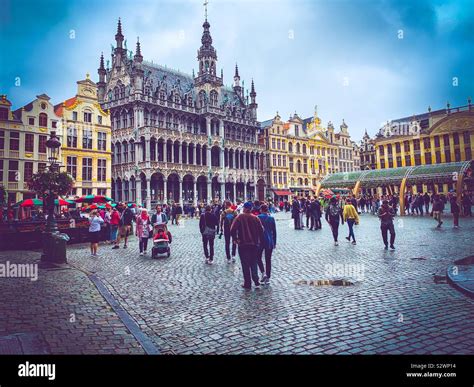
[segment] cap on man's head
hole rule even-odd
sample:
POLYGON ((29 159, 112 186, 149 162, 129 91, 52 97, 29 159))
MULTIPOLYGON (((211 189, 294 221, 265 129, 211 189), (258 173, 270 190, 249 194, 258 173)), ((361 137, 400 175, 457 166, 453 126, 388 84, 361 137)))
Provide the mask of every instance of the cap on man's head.
POLYGON ((252 209, 253 207, 253 203, 250 201, 248 201, 244 203, 243 207, 246 209, 252 209))

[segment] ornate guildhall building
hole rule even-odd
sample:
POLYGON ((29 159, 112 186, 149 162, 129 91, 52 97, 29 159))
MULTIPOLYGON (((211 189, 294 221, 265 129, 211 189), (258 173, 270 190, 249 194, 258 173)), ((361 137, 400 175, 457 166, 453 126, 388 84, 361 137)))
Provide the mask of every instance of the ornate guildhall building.
POLYGON ((258 143, 259 128, 255 88, 252 80, 250 93, 245 95, 236 64, 233 87, 224 87, 222 70, 217 73, 217 54, 212 42, 207 16, 203 26, 201 46, 197 52, 198 68, 197 74, 188 75, 144 60, 139 40, 134 54, 124 47, 124 38, 120 19, 115 37, 116 45, 112 50, 111 67, 104 65, 103 54, 100 60, 98 90, 98 98, 103 111, 110 111, 112 134, 112 196, 119 201, 136 201, 149 207, 155 204, 170 201, 187 203, 226 198, 233 200, 265 198, 265 167, 264 146, 258 143))

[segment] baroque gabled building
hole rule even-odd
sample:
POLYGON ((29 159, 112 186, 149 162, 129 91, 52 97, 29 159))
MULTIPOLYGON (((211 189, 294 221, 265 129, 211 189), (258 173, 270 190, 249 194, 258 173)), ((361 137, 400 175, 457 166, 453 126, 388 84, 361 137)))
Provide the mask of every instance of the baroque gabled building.
POLYGON ((12 109, 12 104, 5 95, 0 95, 0 184, 3 184, 8 194, 8 203, 13 203, 25 199, 32 198, 37 195, 28 189, 27 182, 34 174, 46 168, 48 162, 46 142, 51 132, 59 129, 60 119, 55 113, 49 95, 41 94, 28 104, 14 111, 12 109))
POLYGON ((231 200, 265 198, 265 172, 264 147, 258 143, 259 125, 257 118, 257 107, 255 86, 252 79, 250 93, 246 95, 236 64, 232 88, 225 86, 223 80, 223 72, 217 73, 217 54, 212 42, 209 23, 206 16, 200 47, 197 53, 198 67, 197 74, 188 75, 144 60, 139 40, 134 54, 125 47, 120 18, 115 38, 116 44, 112 51, 111 67, 104 65, 103 54, 100 59, 98 90, 98 98, 103 110, 110 110, 112 133, 112 194, 116 200, 140 202, 148 206, 169 201, 198 202, 226 198, 231 200))
POLYGON ((111 139, 110 118, 109 114, 101 109, 97 97, 97 85, 91 80, 88 73, 85 79, 77 82, 77 91, 76 95, 55 106, 55 112, 62 119, 61 129, 58 133, 61 139, 62 163, 68 173, 74 178, 75 182, 71 195, 78 196, 91 194, 111 196, 111 139))

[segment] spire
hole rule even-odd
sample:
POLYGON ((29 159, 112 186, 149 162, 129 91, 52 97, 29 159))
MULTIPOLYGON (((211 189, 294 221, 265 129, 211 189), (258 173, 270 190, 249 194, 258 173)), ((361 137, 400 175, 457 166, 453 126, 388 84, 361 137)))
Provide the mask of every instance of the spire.
POLYGON ((254 84, 254 82, 252 78, 251 86, 251 90, 250 95, 251 97, 255 97, 256 95, 254 84))
POLYGON ((124 39, 124 37, 122 33, 122 29, 121 20, 119 16, 117 28, 117 32, 115 36, 115 39, 117 44, 117 48, 122 48, 122 44, 124 39))
POLYGON ((102 51, 100 59, 100 63, 99 70, 105 70, 104 63, 104 58, 103 53, 102 51))
POLYGON ((212 38, 210 32, 210 25, 206 16, 206 19, 203 24, 203 32, 201 40, 202 44, 198 51, 197 58, 199 62, 199 66, 198 77, 207 74, 216 77, 217 57, 216 51, 212 44, 212 38))
POLYGON ((134 56, 135 61, 140 62, 144 61, 143 60, 143 57, 141 53, 141 48, 139 40, 139 37, 137 37, 136 50, 136 52, 134 56))
POLYGON ((234 83, 234 88, 239 88, 240 86, 240 75, 239 77, 238 66, 236 62, 235 68, 234 83))
POLYGON ((205 0, 203 4, 205 8, 205 19, 207 22, 208 11, 207 6, 209 2, 207 1, 209 0, 205 0))

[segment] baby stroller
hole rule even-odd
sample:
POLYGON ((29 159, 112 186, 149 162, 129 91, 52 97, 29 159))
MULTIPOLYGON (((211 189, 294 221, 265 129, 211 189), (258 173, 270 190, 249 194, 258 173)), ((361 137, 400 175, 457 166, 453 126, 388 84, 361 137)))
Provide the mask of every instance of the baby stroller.
POLYGON ((155 232, 153 238, 152 258, 154 259, 161 255, 165 255, 170 258, 171 249, 170 251, 171 235, 167 229, 166 225, 155 225, 155 232))

